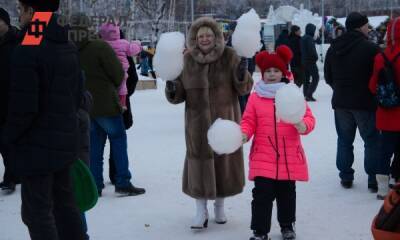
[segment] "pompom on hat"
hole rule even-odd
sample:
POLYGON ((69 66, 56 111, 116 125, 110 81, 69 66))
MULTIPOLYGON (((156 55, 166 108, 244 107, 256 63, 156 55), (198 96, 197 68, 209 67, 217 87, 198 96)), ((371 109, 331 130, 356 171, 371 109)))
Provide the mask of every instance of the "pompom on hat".
POLYGON ((55 12, 59 9, 60 1, 61 0, 18 0, 22 3, 33 8, 35 11, 40 12, 55 12))
POLYGON ((260 69, 263 77, 266 70, 270 68, 276 68, 280 70, 283 74, 284 76, 288 76, 289 74, 288 68, 287 68, 293 56, 293 54, 290 48, 285 45, 280 45, 273 54, 266 51, 262 51, 256 55, 256 56, 255 60, 257 65, 260 69))

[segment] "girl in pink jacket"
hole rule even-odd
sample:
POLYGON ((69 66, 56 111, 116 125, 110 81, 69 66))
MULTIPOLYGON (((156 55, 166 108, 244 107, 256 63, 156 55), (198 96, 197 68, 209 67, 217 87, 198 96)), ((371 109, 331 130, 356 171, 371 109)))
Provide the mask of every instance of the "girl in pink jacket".
POLYGON ((130 56, 134 56, 138 54, 142 51, 141 43, 137 41, 129 42, 125 39, 121 39, 120 31, 119 27, 113 24, 103 24, 101 27, 99 32, 102 39, 108 43, 114 50, 122 65, 125 72, 124 78, 119 88, 120 104, 125 111, 127 109, 126 104, 127 96, 128 92, 127 88, 126 83, 128 76, 127 72, 129 68, 129 63, 127 57, 130 56))
POLYGON ((252 213, 251 229, 255 235, 249 240, 266 240, 270 231, 273 202, 276 198, 278 210, 278 220, 281 228, 281 232, 284 240, 290 240, 295 239, 296 235, 294 230, 296 201, 295 181, 308 181, 308 170, 306 158, 299 135, 306 135, 314 129, 315 119, 309 107, 307 105, 306 113, 302 121, 296 124, 290 124, 277 120, 275 108, 275 94, 278 89, 288 83, 287 77, 288 73, 287 66, 292 56, 292 51, 284 45, 277 48, 276 53, 270 54, 264 50, 256 56, 256 62, 262 73, 262 80, 255 85, 255 92, 250 95, 241 124, 243 135, 245 143, 253 137, 249 165, 249 179, 255 183, 253 190, 252 213))

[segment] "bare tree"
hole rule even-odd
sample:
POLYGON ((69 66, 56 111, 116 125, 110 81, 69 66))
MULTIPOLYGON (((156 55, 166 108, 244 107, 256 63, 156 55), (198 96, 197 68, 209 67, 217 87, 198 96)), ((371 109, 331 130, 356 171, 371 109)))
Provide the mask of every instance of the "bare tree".
POLYGON ((147 19, 151 20, 151 40, 153 44, 157 41, 160 33, 160 23, 162 19, 166 16, 167 8, 167 0, 135 0, 135 3, 138 11, 140 11, 147 19))

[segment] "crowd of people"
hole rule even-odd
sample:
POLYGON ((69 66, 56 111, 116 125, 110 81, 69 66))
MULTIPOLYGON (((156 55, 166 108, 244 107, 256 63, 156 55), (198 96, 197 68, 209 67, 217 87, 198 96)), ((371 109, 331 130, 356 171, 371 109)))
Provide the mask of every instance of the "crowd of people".
POLYGON ((0 188, 9 193, 15 191, 15 185, 21 182, 22 212, 23 222, 27 225, 32 239, 88 239, 85 215, 78 210, 71 183, 71 166, 79 158, 88 165, 94 178, 99 197, 104 187, 103 172, 103 158, 106 139, 110 141, 110 178, 115 187, 116 194, 126 196, 145 194, 145 189, 134 186, 131 182, 131 173, 129 169, 128 150, 126 129, 132 126, 132 117, 129 96, 133 94, 138 78, 132 57, 141 52, 142 48, 138 42, 129 42, 123 39, 119 27, 112 25, 102 25, 98 40, 90 38, 88 22, 84 15, 79 14, 69 26, 62 26, 57 22, 59 15, 53 14, 45 31, 40 47, 21 45, 35 12, 57 12, 60 1, 48 1, 20 0, 18 4, 21 31, 11 26, 9 14, 4 9, 0 9, 1 87, 1 153, 5 166, 5 175, 0 188), (68 31, 75 31, 81 33, 78 38, 71 39, 68 31))
MULTIPOLYGON (((99 197, 105 187, 103 178, 104 148, 108 138, 110 145, 110 179, 117 195, 130 196, 145 194, 145 189, 134 186, 129 165, 127 131, 133 124, 129 98, 134 92, 138 78, 133 56, 142 55, 141 69, 148 69, 149 59, 154 52, 144 51, 140 43, 125 40, 119 27, 112 24, 102 24, 97 38, 93 39, 84 14, 79 13, 67 27, 57 24, 58 14, 53 14, 46 29, 40 46, 22 46, 21 42, 30 25, 34 13, 39 11, 56 12, 59 6, 59 0, 17 0, 21 31, 11 26, 10 17, 5 9, 0 8, 0 152, 5 164, 5 171, 1 189, 10 193, 15 191, 15 185, 21 183, 22 219, 28 228, 32 240, 80 239, 89 239, 85 216, 78 208, 73 193, 74 187, 71 182, 71 165, 80 158, 90 167, 99 197), (68 31, 77 31, 79 38, 69 39, 68 31)), ((298 87, 302 87, 305 101, 316 101, 313 95, 318 86, 319 78, 315 34, 317 27, 312 24, 307 24, 304 37, 296 24, 281 34, 272 53, 262 48, 253 58, 248 59, 238 56, 225 40, 218 23, 213 18, 203 17, 193 22, 187 36, 183 70, 177 79, 167 79, 165 91, 167 100, 173 104, 185 103, 185 129, 186 153, 182 182, 182 191, 195 200, 196 211, 191 228, 197 230, 206 229, 209 223, 208 202, 214 200, 214 215, 216 224, 226 224, 228 220, 224 206, 225 198, 242 193, 245 183, 244 160, 242 147, 231 154, 220 155, 213 152, 207 142, 207 131, 217 118, 234 121, 241 126, 243 144, 252 141, 249 163, 249 180, 254 182, 251 206, 251 240, 267 240, 271 227, 273 201, 277 202, 279 226, 284 240, 296 240, 296 181, 308 181, 307 158, 301 142, 301 135, 306 135, 314 130, 317 121, 308 105, 304 116, 298 123, 288 123, 277 120, 275 98, 277 91, 293 80, 298 87), (261 80, 254 84, 252 76, 256 65, 261 71, 261 80)), ((335 36, 327 53, 324 69, 325 80, 333 90, 332 104, 338 138, 336 161, 341 186, 352 189, 354 177, 353 144, 357 128, 365 144, 364 161, 365 170, 368 175, 368 189, 382 199, 388 194, 390 178, 400 181, 400 95, 400 67, 400 17, 392 21, 387 26, 387 46, 383 52, 377 44, 369 39, 368 17, 354 11, 347 16, 345 29, 335 28, 335 36), (382 85, 382 77, 392 86, 382 85), (388 63, 394 72, 388 74, 388 63)))
POLYGON ((294 79, 294 83, 299 87, 303 86, 303 91, 306 101, 314 102, 316 100, 313 95, 318 86, 319 80, 319 73, 317 63, 319 57, 316 48, 316 43, 315 36, 317 27, 313 24, 306 24, 305 33, 303 37, 300 27, 294 24, 291 28, 290 35, 288 30, 283 30, 275 43, 275 48, 284 45, 289 46, 293 53, 293 57, 290 63, 291 69, 294 79))
MULTIPOLYGON (((341 36, 345 31, 346 33, 346 27, 339 23, 336 18, 332 18, 328 20, 327 16, 326 18, 325 16, 324 23, 324 33, 325 39, 327 43, 331 43, 337 38, 341 36)), ((385 45, 385 40, 384 40, 386 33, 387 29, 387 25, 389 21, 389 17, 388 19, 375 28, 371 25, 369 23, 368 28, 369 28, 368 35, 369 40, 381 46, 385 45)))

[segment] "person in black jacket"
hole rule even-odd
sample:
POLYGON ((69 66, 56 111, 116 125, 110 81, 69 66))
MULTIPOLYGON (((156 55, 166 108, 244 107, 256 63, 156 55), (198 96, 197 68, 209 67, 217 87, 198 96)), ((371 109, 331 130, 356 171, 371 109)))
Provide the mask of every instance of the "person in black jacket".
POLYGON ((319 73, 317 65, 318 55, 316 50, 316 46, 314 38, 316 27, 314 24, 306 24, 305 34, 301 40, 301 53, 302 61, 305 71, 305 76, 303 90, 306 101, 316 101, 313 94, 317 88, 319 80, 319 73), (310 78, 312 78, 311 84, 310 82, 310 78))
MULTIPOLYGON (((10 98, 5 130, 5 135, 17 172, 21 176, 22 220, 27 226, 32 240, 81 240, 85 239, 81 216, 75 201, 70 171, 72 163, 78 159, 78 143, 79 135, 77 114, 81 96, 80 86, 81 72, 77 49, 68 39, 68 29, 57 24, 58 15, 54 13, 44 31, 43 38, 39 46, 18 45, 13 52, 11 68, 10 98)), ((32 18, 36 11, 45 12, 56 12, 59 6, 59 0, 18 0, 21 27, 26 34, 32 18)))
POLYGON ((17 44, 17 33, 16 29, 11 26, 10 22, 10 18, 8 13, 4 8, 0 8, 0 75, 0 153, 3 159, 4 164, 5 168, 3 180, 0 184, 0 188, 4 191, 11 193, 15 191, 15 185, 18 180, 15 174, 12 170, 9 154, 8 146, 3 142, 3 135, 7 113, 10 77, 11 56, 13 51, 17 44))
POLYGON ((335 123, 338 136, 337 155, 336 161, 337 167, 340 172, 341 183, 344 188, 351 188, 354 177, 354 170, 352 166, 354 160, 353 149, 353 143, 355 136, 357 127, 365 143, 364 162, 364 166, 367 173, 369 175, 368 184, 369 189, 375 193, 377 189, 377 185, 375 177, 375 166, 379 157, 378 146, 378 133, 375 126, 375 114, 376 106, 374 98, 368 88, 373 69, 374 59, 376 55, 379 51, 379 47, 368 40, 368 18, 360 13, 354 12, 349 14, 346 20, 346 24, 347 32, 339 38, 335 39, 327 52, 324 69, 326 82, 333 88, 332 106, 335 114, 335 123))
MULTIPOLYGON (((128 94, 127 109, 123 114, 123 118, 125 127, 126 130, 130 129, 133 125, 133 119, 131 103, 130 103, 129 99, 134 93, 135 92, 138 81, 138 75, 137 75, 135 63, 132 57, 128 56, 127 58, 129 63, 127 83, 128 94)), ((115 184, 115 165, 113 160, 112 159, 112 155, 110 151, 109 166, 109 176, 110 180, 113 185, 115 184)), ((122 31, 120 32, 121 38, 121 39, 125 39, 122 31)))
MULTIPOLYGON (((255 56, 251 57, 253 58, 247 58, 247 69, 251 76, 252 76, 256 69, 255 56)), ((243 114, 245 110, 250 94, 245 94, 247 95, 239 96, 238 96, 240 108, 241 109, 241 113, 243 114)))
POLYGON ((300 87, 302 86, 304 82, 305 74, 304 68, 301 59, 302 55, 301 54, 301 30, 299 26, 295 25, 291 26, 291 31, 289 37, 289 46, 293 53, 293 57, 291 62, 290 64, 291 70, 294 76, 294 81, 297 86, 300 87))
POLYGON ((283 29, 278 37, 278 38, 275 42, 275 50, 278 46, 282 45, 284 45, 288 46, 289 44, 289 33, 288 29, 283 29))

